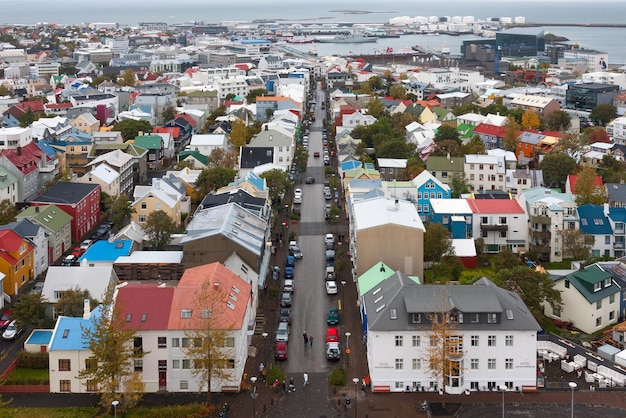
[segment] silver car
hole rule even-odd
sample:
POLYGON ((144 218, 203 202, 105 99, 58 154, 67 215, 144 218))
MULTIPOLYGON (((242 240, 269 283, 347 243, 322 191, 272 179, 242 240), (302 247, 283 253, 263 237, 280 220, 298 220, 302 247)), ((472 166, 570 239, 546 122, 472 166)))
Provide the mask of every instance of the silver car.
POLYGON ((288 343, 289 337, 289 326, 288 322, 280 322, 277 329, 276 334, 275 340, 278 342, 283 342, 288 343))

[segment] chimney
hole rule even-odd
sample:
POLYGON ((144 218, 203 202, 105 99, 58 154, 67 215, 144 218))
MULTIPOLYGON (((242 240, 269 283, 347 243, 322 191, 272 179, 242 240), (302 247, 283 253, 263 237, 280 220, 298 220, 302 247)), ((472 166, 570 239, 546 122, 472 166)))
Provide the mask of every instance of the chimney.
POLYGON ((399 208, 399 200, 397 199, 395 199, 394 206, 397 211, 399 208))
POLYGON ((265 131, 268 131, 268 126, 266 123, 265 127, 265 131))
POLYGON ((35 213, 39 213, 40 209, 39 210, 39 206, 35 206, 35 213))
POLYGON ((19 145, 16 149, 17 155, 20 156, 22 155, 22 147, 20 146, 19 145))
POLYGON ((142 131, 138 131, 137 137, 138 136, 143 136, 144 134, 144 132, 142 131))
POLYGON ((216 281, 213 285, 215 290, 218 290, 220 288, 220 284, 217 282, 216 281))
POLYGON ((83 309, 83 319, 85 320, 89 320, 90 318, 90 303, 89 299, 85 298, 83 304, 84 304, 83 309))

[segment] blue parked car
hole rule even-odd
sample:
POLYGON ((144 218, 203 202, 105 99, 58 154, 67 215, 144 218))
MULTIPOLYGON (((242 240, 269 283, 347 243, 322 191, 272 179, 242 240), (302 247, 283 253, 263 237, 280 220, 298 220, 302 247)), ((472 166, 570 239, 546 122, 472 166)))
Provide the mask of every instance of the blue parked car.
POLYGON ((286 267, 285 270, 284 278, 287 279, 293 279, 294 277, 294 268, 292 267, 286 267))
POLYGON ((295 257, 290 255, 291 256, 287 256, 286 261, 286 267, 294 267, 295 265, 295 257))

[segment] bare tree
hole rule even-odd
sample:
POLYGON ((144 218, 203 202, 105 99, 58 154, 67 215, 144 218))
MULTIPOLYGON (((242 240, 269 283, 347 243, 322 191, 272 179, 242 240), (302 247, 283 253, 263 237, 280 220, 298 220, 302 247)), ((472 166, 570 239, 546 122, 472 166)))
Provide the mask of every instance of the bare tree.
POLYGON ((593 237, 583 233, 578 229, 566 229, 558 231, 558 233, 562 241, 562 247, 564 256, 568 256, 576 260, 584 260, 588 258, 590 254, 590 250, 593 244, 593 237))
POLYGON ((217 319, 221 309, 226 309, 222 305, 226 303, 228 294, 219 288, 212 286, 208 278, 203 284, 200 290, 196 295, 193 302, 191 327, 185 331, 185 336, 190 339, 190 344, 182 349, 193 363, 192 372, 199 384, 200 389, 207 387, 207 404, 211 404, 211 382, 231 379, 235 367, 234 360, 234 338, 229 335, 229 324, 218 323, 217 319))

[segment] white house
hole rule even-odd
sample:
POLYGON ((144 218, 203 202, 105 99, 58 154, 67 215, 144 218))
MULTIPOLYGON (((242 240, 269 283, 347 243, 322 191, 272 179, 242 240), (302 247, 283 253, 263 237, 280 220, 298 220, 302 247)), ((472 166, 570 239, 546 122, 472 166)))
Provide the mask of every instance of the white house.
POLYGON ((519 296, 512 292, 499 288, 486 278, 479 279, 474 285, 445 286, 439 285, 418 285, 398 271, 372 288, 362 296, 363 315, 369 370, 373 392, 433 391, 442 390, 445 378, 445 393, 460 394, 467 390, 472 391, 494 389, 505 384, 510 390, 521 390, 523 386, 536 386, 536 361, 537 333, 541 328, 519 296), (454 347, 450 374, 446 376, 434 376, 429 368, 428 349, 438 340, 432 329, 432 319, 434 315, 446 315, 453 324, 455 330, 447 342, 454 347))
POLYGON ((196 151, 200 152, 202 155, 209 156, 214 149, 222 149, 226 150, 228 145, 228 140, 227 135, 223 134, 194 134, 191 139, 190 145, 187 148, 187 150, 196 151))
POLYGON ((104 163, 97 166, 93 166, 91 170, 86 173, 81 177, 78 178, 78 182, 81 183, 97 184, 101 186, 101 191, 106 193, 110 196, 118 196, 120 193, 120 174, 117 172, 107 164, 104 163))
POLYGON ((295 138, 282 133, 277 130, 269 128, 267 127, 251 139, 247 147, 274 147, 274 159, 273 164, 282 167, 286 170, 290 169, 295 150, 295 138))
POLYGON ((465 155, 464 166, 464 172, 470 186, 470 190, 474 191, 493 190, 506 190, 506 162, 504 156, 494 155, 465 155))
MULTIPOLYGON (((116 193, 112 193, 106 192, 114 196, 121 194, 129 194, 132 192, 133 184, 133 156, 119 149, 113 151, 100 155, 88 164, 87 167, 97 167, 101 165, 105 165, 118 174, 117 181, 119 183, 117 187, 112 187, 112 191, 119 189, 116 193)), ((108 175, 104 175, 103 179, 111 176, 108 175)))
POLYGON ((472 220, 472 236, 476 238, 481 237, 484 242, 486 252, 491 252, 495 253, 506 250, 516 253, 523 252, 526 246, 528 232, 526 215, 523 209, 516 200, 502 199, 467 199, 468 204, 472 210, 473 215, 472 220))

